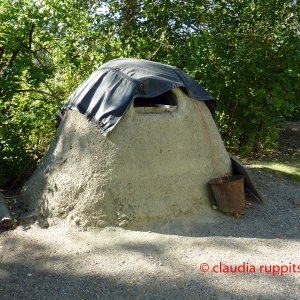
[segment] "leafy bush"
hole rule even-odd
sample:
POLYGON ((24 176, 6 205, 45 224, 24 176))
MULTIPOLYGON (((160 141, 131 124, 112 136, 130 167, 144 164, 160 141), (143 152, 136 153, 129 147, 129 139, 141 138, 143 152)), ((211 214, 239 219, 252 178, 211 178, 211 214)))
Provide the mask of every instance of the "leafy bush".
POLYGON ((0 136, 0 156, 1 162, 0 185, 7 183, 10 179, 20 177, 22 180, 33 169, 46 150, 55 131, 55 116, 58 110, 58 105, 51 102, 45 103, 45 98, 37 98, 33 100, 27 96, 21 95, 17 95, 9 101, 0 102, 0 107, 6 111, 5 115, 1 115, 0 136))
POLYGON ((300 117, 300 47, 299 24, 300 7, 296 1, 277 0, 267 1, 218 0, 214 1, 200 1, 112 0, 108 1, 54 0, 33 1, 29 0, 9 0, 0 2, 0 181, 0 185, 28 170, 43 154, 54 132, 54 116, 69 94, 94 70, 104 62, 117 57, 130 57, 143 58, 174 65, 184 70, 198 81, 218 99, 217 121, 228 149, 233 152, 248 153, 276 146, 280 124, 286 119, 296 119, 300 117))

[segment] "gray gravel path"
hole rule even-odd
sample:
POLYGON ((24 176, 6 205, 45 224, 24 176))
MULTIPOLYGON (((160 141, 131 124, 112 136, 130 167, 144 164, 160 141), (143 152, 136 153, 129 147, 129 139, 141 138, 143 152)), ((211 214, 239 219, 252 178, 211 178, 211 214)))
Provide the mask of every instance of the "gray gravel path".
POLYGON ((293 271, 293 265, 300 266, 300 207, 295 207, 293 203, 300 197, 300 185, 286 180, 279 176, 263 171, 252 169, 261 191, 266 199, 263 205, 253 202, 248 207, 244 216, 238 219, 213 211, 216 221, 208 223, 209 219, 202 221, 195 214, 192 218, 166 222, 138 231, 115 228, 107 228, 101 231, 81 231, 63 224, 43 230, 35 225, 21 227, 9 232, 5 232, 0 235, 0 299, 161 299, 300 299, 300 268, 293 271), (244 262, 245 271, 240 267, 240 272, 226 272, 226 266, 241 266, 244 262), (207 263, 209 268, 208 272, 200 272, 201 263, 207 263), (279 272, 291 268, 283 275, 276 273, 277 267, 269 268, 275 265, 279 266, 279 272))

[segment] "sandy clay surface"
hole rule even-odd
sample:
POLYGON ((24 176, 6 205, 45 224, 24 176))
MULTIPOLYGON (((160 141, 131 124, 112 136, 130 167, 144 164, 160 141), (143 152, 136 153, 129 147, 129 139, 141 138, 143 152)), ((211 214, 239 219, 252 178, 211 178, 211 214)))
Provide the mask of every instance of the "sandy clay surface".
POLYGON ((244 217, 236 218, 211 210, 217 221, 211 223, 209 215, 206 219, 199 219, 196 215, 176 221, 166 221, 151 227, 134 231, 111 227, 96 231, 82 231, 63 224, 43 229, 34 224, 20 226, 14 230, 0 234, 0 299, 162 299, 300 299, 300 266, 300 207, 296 205, 300 195, 300 186, 281 177, 258 169, 252 169, 265 200, 263 205, 253 202, 247 206, 244 217), (231 273, 227 266, 241 266, 239 272, 233 268, 231 273))

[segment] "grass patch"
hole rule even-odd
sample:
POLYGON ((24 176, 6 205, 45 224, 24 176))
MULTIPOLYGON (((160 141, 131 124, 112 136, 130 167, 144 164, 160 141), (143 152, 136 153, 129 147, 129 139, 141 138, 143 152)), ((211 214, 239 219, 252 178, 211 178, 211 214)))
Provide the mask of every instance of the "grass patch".
POLYGON ((266 169, 271 171, 276 174, 283 175, 283 176, 293 180, 294 181, 300 182, 300 163, 299 159, 294 161, 258 161, 253 164, 254 167, 261 169, 266 169))

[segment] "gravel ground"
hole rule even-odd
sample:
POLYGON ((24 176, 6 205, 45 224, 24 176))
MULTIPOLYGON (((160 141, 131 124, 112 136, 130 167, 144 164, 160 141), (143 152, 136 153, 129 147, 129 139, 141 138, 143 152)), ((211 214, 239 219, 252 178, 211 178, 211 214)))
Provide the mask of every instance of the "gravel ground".
POLYGON ((0 299, 162 299, 300 299, 300 268, 295 270, 295 265, 300 265, 300 207, 296 205, 300 195, 300 185, 289 181, 278 175, 256 169, 251 169, 265 198, 264 204, 253 202, 249 203, 244 215, 239 219, 211 210, 217 221, 202 220, 195 215, 181 220, 165 222, 138 231, 110 228, 99 231, 82 231, 64 224, 44 229, 34 225, 20 226, 14 230, 2 233, 0 237, 0 299), (238 273, 236 269, 228 270, 229 265, 241 266, 238 273), (203 262, 209 265, 202 265, 203 270, 209 267, 207 272, 200 271, 200 266, 203 262), (287 271, 284 275, 279 273, 287 271))

